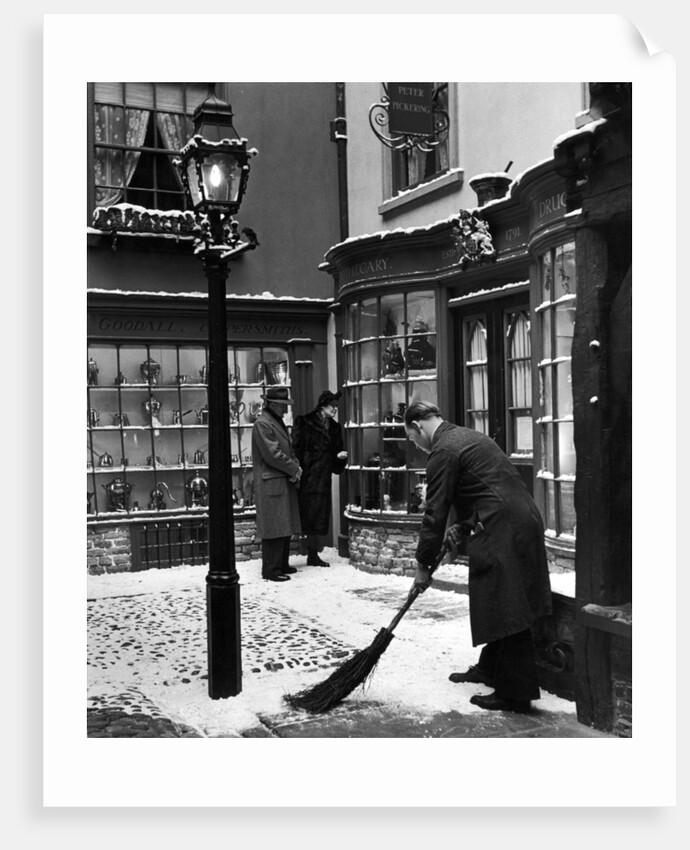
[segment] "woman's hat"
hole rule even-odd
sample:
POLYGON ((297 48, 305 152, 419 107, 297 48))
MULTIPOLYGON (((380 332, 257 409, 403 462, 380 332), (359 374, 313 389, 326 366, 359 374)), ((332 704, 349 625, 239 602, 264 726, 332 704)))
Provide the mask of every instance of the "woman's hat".
POLYGON ((290 398, 288 389, 285 387, 267 387, 265 393, 261 396, 265 401, 286 404, 292 404, 294 403, 292 398, 290 398))
POLYGON ((323 407, 328 405, 333 404, 337 405, 339 400, 341 396, 341 392, 333 393, 328 390, 326 390, 321 393, 317 402, 317 407, 323 407))

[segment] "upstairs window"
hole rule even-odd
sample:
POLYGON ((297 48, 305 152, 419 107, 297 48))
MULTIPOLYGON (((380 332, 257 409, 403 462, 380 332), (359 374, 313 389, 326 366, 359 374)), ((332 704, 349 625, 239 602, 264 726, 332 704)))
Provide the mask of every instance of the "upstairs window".
MULTIPOLYGON (((448 135, 445 140, 430 152, 421 151, 416 148, 403 151, 392 151, 392 172, 393 194, 412 188, 419 184, 426 182, 449 170, 448 135)), ((433 99, 434 105, 448 113, 448 82, 434 84, 434 94, 433 99)))
POLYGON ((192 116, 194 109, 208 95, 207 85, 202 83, 94 83, 93 88, 93 161, 92 170, 94 207, 106 207, 122 203, 137 205, 152 210, 186 209, 186 200, 180 179, 172 162, 193 132, 192 116))

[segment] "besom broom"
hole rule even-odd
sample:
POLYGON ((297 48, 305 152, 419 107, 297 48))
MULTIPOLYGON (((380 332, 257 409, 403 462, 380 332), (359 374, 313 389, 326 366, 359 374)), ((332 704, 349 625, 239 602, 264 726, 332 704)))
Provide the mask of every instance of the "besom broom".
MULTIPOLYGON (((405 602, 387 628, 381 628, 370 645, 366 649, 359 651, 336 669, 328 678, 312 687, 293 694, 285 695, 284 700, 292 707, 305 710, 310 713, 323 713, 337 706, 359 686, 364 685, 373 672, 380 659, 394 637, 393 632, 399 622, 422 591, 413 585, 405 602)), ((437 568, 448 550, 445 545, 430 569, 431 575, 437 568)))

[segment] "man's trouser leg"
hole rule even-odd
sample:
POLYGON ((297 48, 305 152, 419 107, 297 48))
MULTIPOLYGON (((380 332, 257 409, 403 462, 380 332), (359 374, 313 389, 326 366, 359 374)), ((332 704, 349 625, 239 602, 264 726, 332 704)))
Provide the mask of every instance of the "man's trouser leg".
POLYGON ((290 537, 278 537, 280 538, 262 539, 262 577, 267 578, 282 574, 284 567, 288 566, 288 558, 290 537))
POLYGON ((523 631, 486 644, 482 650, 478 664, 483 670, 492 671, 496 696, 509 700, 528 701, 539 699, 540 693, 535 655, 531 630, 527 629, 523 631))

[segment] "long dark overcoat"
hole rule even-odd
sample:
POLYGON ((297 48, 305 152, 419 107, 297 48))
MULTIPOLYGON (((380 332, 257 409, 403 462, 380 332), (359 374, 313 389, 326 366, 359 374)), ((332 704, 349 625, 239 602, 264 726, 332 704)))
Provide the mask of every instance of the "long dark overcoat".
POLYGON ((505 454, 492 439, 472 430, 443 421, 434 433, 427 465, 427 501, 416 556, 424 566, 433 563, 440 550, 450 510, 454 508, 456 521, 482 524, 468 544, 470 619, 473 645, 483 644, 527 629, 540 617, 551 612, 551 591, 544 544, 542 516, 521 477, 505 454))
POLYGON ((346 459, 338 459, 337 454, 343 450, 342 428, 335 420, 323 417, 315 410, 310 413, 296 418, 292 432, 293 446, 303 472, 298 493, 303 534, 326 535, 329 529, 331 508, 331 474, 339 474, 345 469, 346 459))
POLYGON ((290 436, 284 423, 265 410, 255 421, 252 431, 252 447, 255 497, 257 516, 257 537, 268 539, 290 536, 301 533, 301 528, 296 484, 288 480, 296 475, 299 465, 291 445, 290 436))

